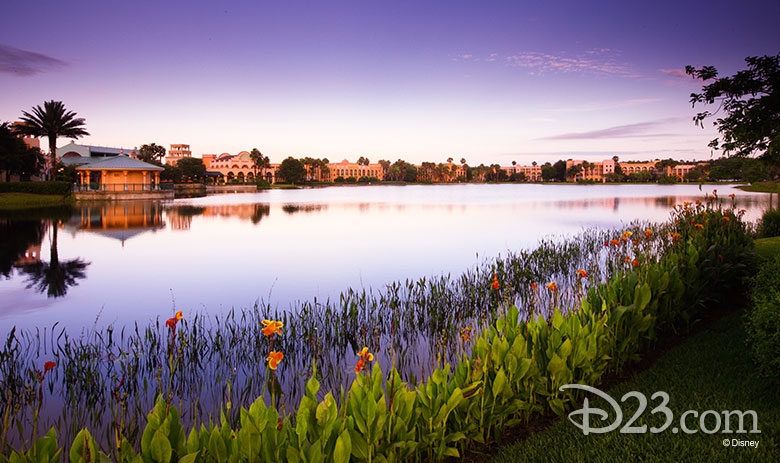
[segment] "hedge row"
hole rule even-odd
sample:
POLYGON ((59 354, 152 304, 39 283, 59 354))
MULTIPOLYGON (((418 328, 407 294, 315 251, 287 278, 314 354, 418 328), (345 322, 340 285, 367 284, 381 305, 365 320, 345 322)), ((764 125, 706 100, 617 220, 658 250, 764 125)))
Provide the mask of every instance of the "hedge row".
POLYGON ((23 193, 57 195, 65 196, 71 193, 72 187, 70 183, 65 181, 46 181, 42 182, 0 182, 0 193, 8 193, 10 192, 23 193))
POLYGON ((751 291, 752 307, 745 316, 745 323, 749 347, 753 358, 766 378, 780 385, 780 253, 762 263, 759 271, 753 282, 753 286, 751 291))
MULTIPOLYGON (((572 383, 598 385, 606 372, 619 372, 625 365, 638 361, 662 330, 685 328, 708 301, 720 299, 739 285, 748 272, 747 262, 752 252, 752 242, 738 213, 690 205, 675 209, 673 220, 662 232, 670 236, 670 245, 657 260, 643 256, 623 257, 630 234, 603 244, 622 259, 608 280, 592 287, 583 297, 579 309, 565 314, 554 303, 548 320, 539 314, 522 321, 517 307, 502 306, 503 316, 461 334, 466 347, 457 365, 442 364, 414 388, 403 382, 394 368, 385 376, 369 352, 361 352, 355 368, 357 375, 349 390, 336 397, 330 392, 320 395, 316 374, 307 382, 306 392, 293 416, 283 413, 259 398, 247 409, 241 409, 237 422, 230 422, 224 412, 220 421, 184 431, 175 406, 161 396, 148 416, 139 454, 122 435, 121 424, 114 431, 113 448, 105 455, 86 428, 77 435, 69 450, 70 461, 173 462, 350 462, 429 461, 458 456, 471 445, 500 439, 505 428, 548 413, 563 415, 579 398, 575 389, 560 387, 572 383)), ((54 461, 62 452, 53 429, 23 452, 14 452, 0 461, 54 461)), ((556 285, 550 284, 545 291, 557 291, 556 285)), ((492 288, 500 291, 497 279, 492 288)), ((648 235, 662 230, 647 230, 648 235)))

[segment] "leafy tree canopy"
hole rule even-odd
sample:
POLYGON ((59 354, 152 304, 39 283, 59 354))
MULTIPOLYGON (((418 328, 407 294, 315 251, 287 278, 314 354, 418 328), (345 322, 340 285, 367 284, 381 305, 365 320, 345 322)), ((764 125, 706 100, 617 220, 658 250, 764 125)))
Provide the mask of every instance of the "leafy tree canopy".
POLYGON ((43 158, 42 154, 38 148, 28 148, 24 141, 13 133, 8 123, 2 123, 0 126, 0 171, 6 172, 6 178, 10 180, 10 176, 16 174, 23 178, 27 178, 38 173, 43 165, 43 158))
POLYGON ((166 149, 162 146, 152 143, 150 144, 144 144, 139 148, 137 156, 139 160, 150 163, 161 164, 162 160, 166 153, 166 149))
POLYGON ((698 104, 708 105, 715 104, 719 105, 715 112, 705 111, 698 113, 693 119, 696 124, 703 127, 705 119, 717 115, 721 110, 725 113, 712 123, 720 132, 722 140, 716 138, 710 142, 709 146, 715 149, 722 149, 726 155, 747 156, 756 153, 777 166, 780 162, 780 53, 774 56, 751 57, 745 58, 748 68, 732 76, 718 78, 718 71, 712 65, 699 68, 686 65, 686 73, 697 79, 710 83, 703 86, 701 93, 691 93, 690 101, 694 107, 698 104))
POLYGON ((304 180, 306 173, 306 169, 300 161, 292 157, 288 157, 282 161, 277 172, 277 176, 282 178, 287 182, 293 184, 299 183, 304 180))

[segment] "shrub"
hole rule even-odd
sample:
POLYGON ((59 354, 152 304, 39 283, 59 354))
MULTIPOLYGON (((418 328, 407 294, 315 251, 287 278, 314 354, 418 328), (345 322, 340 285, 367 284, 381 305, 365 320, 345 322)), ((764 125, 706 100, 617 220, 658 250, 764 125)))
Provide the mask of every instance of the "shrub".
POLYGON ((764 214, 758 226, 758 233, 759 237, 771 237, 780 236, 780 210, 776 209, 769 209, 764 214))
POLYGON ((269 189, 271 186, 269 182, 265 180, 261 179, 257 179, 256 182, 258 189, 269 189))
POLYGON ((12 192, 38 194, 59 195, 65 196, 71 193, 71 183, 64 181, 48 181, 44 182, 10 182, 0 183, 0 193, 5 193, 12 192))
POLYGON ((752 357, 758 365, 761 372, 772 381, 780 383, 780 276, 780 253, 772 259, 764 262, 754 280, 751 295, 753 306, 745 316, 745 325, 747 333, 747 341, 752 357))
POLYGON ((664 175, 659 178, 657 182, 659 184, 673 184, 678 183, 679 180, 677 176, 670 176, 664 175))

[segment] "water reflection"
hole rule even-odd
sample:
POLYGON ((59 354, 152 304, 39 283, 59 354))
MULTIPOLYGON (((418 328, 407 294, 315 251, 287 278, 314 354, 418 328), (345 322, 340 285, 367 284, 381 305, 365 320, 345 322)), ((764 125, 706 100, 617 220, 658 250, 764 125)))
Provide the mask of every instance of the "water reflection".
POLYGON ((65 224, 65 228, 75 232, 85 232, 94 233, 120 241, 123 246, 125 241, 142 233, 165 228, 165 224, 162 214, 162 206, 159 202, 136 201, 127 201, 119 203, 89 205, 77 208, 74 213, 65 224))

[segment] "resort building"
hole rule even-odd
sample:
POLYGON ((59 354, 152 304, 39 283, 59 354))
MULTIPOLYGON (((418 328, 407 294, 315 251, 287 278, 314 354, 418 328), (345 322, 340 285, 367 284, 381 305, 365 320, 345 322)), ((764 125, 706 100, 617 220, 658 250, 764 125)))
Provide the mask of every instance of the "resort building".
POLYGON ((536 166, 532 165, 528 166, 518 165, 507 167, 501 167, 507 174, 509 177, 513 174, 523 174, 526 181, 533 182, 537 182, 542 180, 541 173, 541 166, 537 165, 536 166))
MULTIPOLYGON (((40 141, 38 137, 36 137, 25 135, 18 136, 24 141, 25 145, 29 148, 36 148, 40 149, 40 141)), ((25 122, 17 121, 11 124, 11 129, 14 130, 20 127, 25 125, 25 122)))
POLYGON ((208 173, 209 172, 217 174, 218 181, 228 183, 232 181, 247 182, 252 182, 259 178, 275 184, 276 179, 276 174, 279 164, 271 164, 269 168, 259 169, 255 168, 249 152, 243 151, 234 156, 227 153, 223 153, 219 155, 211 154, 203 154, 202 159, 208 173))
POLYGON ((109 157, 99 160, 79 165, 76 169, 79 175, 78 191, 131 192, 138 192, 157 190, 160 183, 159 173, 165 169, 161 167, 146 163, 142 161, 122 155, 109 157))
POLYGON ((64 165, 83 165, 121 155, 134 157, 138 154, 135 149, 116 148, 86 145, 81 145, 71 142, 61 147, 57 148, 57 156, 64 165))
POLYGON ((692 170, 696 168, 700 165, 708 165, 706 164, 679 164, 673 167, 668 166, 666 170, 666 176, 677 176, 680 180, 684 180, 686 175, 692 170))
POLYGON ((192 154, 190 149, 190 145, 186 144, 171 144, 168 152, 165 158, 165 163, 171 165, 176 165, 180 159, 192 157, 192 154))
POLYGON ((346 158, 340 162, 328 164, 330 181, 334 181, 335 179, 340 177, 344 179, 351 178, 359 179, 362 177, 373 177, 384 181, 385 172, 381 164, 375 163, 370 163, 366 165, 359 164, 355 162, 349 162, 346 158))

